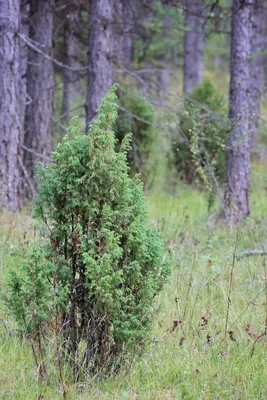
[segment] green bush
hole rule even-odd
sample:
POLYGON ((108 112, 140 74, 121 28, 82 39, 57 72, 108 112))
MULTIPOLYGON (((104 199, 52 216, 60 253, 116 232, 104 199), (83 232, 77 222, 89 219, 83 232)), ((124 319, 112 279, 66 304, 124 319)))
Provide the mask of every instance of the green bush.
POLYGON ((150 185, 153 178, 155 164, 155 160, 151 160, 151 156, 155 153, 155 147, 157 139, 157 134, 153 126, 155 119, 155 111, 151 104, 136 95, 125 94, 118 90, 118 106, 119 104, 118 117, 114 124, 114 133, 120 145, 125 137, 130 131, 132 135, 131 149, 129 149, 127 158, 130 168, 131 175, 133 176, 137 173, 141 173, 141 179, 146 185, 150 185))
POLYGON ((46 251, 44 243, 34 239, 30 244, 26 252, 21 252, 17 255, 20 259, 20 263, 16 268, 10 272, 8 285, 12 294, 8 300, 8 304, 16 320, 19 324, 20 329, 28 336, 35 336, 44 328, 51 317, 53 308, 53 292, 48 280, 53 268, 53 265, 50 260, 46 258, 46 251))
MULTIPOLYGON (((151 325, 153 312, 152 303, 154 297, 162 287, 168 273, 168 264, 164 261, 163 244, 158 232, 150 225, 143 190, 143 186, 138 177, 130 178, 128 174, 127 153, 129 146, 129 135, 124 138, 119 151, 115 150, 115 136, 109 129, 115 122, 117 116, 115 100, 115 86, 103 101, 98 117, 87 135, 80 133, 77 127, 77 119, 72 120, 69 132, 53 154, 52 162, 46 166, 40 164, 38 170, 39 192, 35 202, 35 216, 45 223, 47 230, 44 250, 38 250, 39 264, 42 268, 37 269, 35 282, 42 280, 42 290, 33 293, 30 279, 25 280, 26 289, 21 291, 21 272, 13 270, 10 281, 10 299, 17 299, 11 308, 17 321, 21 322, 19 315, 23 315, 28 308, 32 308, 39 296, 44 300, 48 297, 48 311, 35 306, 35 316, 45 311, 44 320, 53 319, 59 324, 56 330, 61 333, 61 339, 65 354, 70 354, 72 359, 78 360, 78 364, 91 371, 108 369, 124 350, 135 349, 145 338, 151 325), (28 290, 27 305, 24 299, 28 290), (49 304, 53 304, 53 316, 49 304)), ((30 266, 35 262, 28 256, 28 263, 21 264, 25 271, 34 269, 30 266)))
POLYGON ((172 147, 173 161, 181 179, 190 184, 194 183, 197 180, 201 186, 205 186, 210 191, 214 177, 220 182, 223 182, 225 171, 225 142, 228 129, 228 124, 227 111, 223 95, 217 91, 211 82, 207 80, 202 84, 198 85, 192 92, 189 98, 185 100, 184 107, 180 113, 179 120, 178 134, 173 135, 172 142, 172 147))

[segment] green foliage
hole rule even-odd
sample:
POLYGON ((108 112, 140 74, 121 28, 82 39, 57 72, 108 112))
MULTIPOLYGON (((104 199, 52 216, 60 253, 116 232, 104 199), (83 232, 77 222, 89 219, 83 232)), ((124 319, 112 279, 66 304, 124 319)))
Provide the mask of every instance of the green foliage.
MULTIPOLYGON (((55 319, 62 322, 57 331, 62 332, 65 352, 69 354, 89 370, 107 369, 112 361, 126 348, 135 348, 145 337, 151 325, 153 311, 152 300, 161 288, 168 273, 168 267, 163 258, 163 245, 159 234, 149 223, 142 183, 137 176, 133 179, 128 176, 127 154, 130 139, 129 135, 124 137, 119 151, 115 150, 116 139, 110 128, 115 122, 117 115, 115 100, 115 86, 102 102, 100 114, 87 135, 81 134, 77 126, 77 119, 72 120, 69 133, 58 146, 51 163, 46 166, 40 164, 38 169, 39 193, 35 201, 35 216, 43 221, 47 228, 49 243, 45 251, 38 250, 32 259, 28 258, 25 265, 26 271, 32 271, 34 265, 37 269, 35 281, 43 285, 37 293, 29 284, 29 305, 31 309, 40 295, 40 310, 47 296, 48 306, 51 293, 54 293, 54 307, 61 312, 55 319), (34 262, 37 257, 40 264, 34 262)), ((11 276, 12 294, 17 295, 18 299, 12 308, 15 318, 19 319, 20 310, 24 313, 28 306, 21 297, 27 290, 21 291, 20 274, 11 276)), ((50 313, 45 312, 46 319, 50 313)))
POLYGON ((195 88, 192 92, 189 99, 186 100, 184 107, 179 116, 179 132, 173 137, 172 146, 173 160, 180 177, 187 183, 191 184, 196 181, 211 191, 214 179, 215 177, 219 182, 223 180, 225 171, 225 142, 228 129, 228 125, 227 112, 223 96, 213 85, 211 81, 207 80, 195 88))
POLYGON ((53 290, 47 278, 52 275, 53 265, 47 258, 45 245, 39 240, 34 240, 29 246, 26 252, 19 254, 20 264, 10 271, 8 286, 9 292, 7 303, 15 318, 19 325, 19 328, 27 335, 33 337, 44 328, 51 317, 53 308, 53 290))
POLYGON ((149 185, 155 168, 155 162, 151 163, 151 157, 155 151, 155 147, 157 139, 157 134, 153 125, 155 121, 155 112, 153 107, 145 100, 135 95, 125 94, 119 91, 118 99, 119 103, 118 117, 114 124, 114 133, 120 144, 121 144, 125 137, 130 131, 132 134, 131 148, 128 152, 128 162, 130 167, 130 171, 133 176, 137 173, 141 173, 141 178, 144 183, 149 185))
POLYGON ((173 65, 177 67, 182 65, 181 60, 176 54, 183 55, 183 39, 184 21, 183 10, 180 8, 170 4, 167 6, 160 1, 155 1, 152 6, 153 8, 153 13, 151 7, 149 17, 145 19, 139 29, 135 38, 134 64, 136 68, 142 68, 150 65, 154 68, 166 68, 165 62, 166 58, 173 65))

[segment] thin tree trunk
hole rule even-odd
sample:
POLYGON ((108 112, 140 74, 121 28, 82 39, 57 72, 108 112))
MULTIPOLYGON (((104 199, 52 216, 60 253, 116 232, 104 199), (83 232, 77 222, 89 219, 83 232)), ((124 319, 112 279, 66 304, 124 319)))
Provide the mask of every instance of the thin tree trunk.
POLYGON ((251 141, 250 143, 252 152, 257 151, 259 139, 258 129, 260 112, 261 96, 264 84, 264 72, 263 57, 261 53, 264 49, 263 43, 264 41, 264 15, 263 0, 258 0, 252 8, 251 6, 251 20, 252 24, 251 43, 250 73, 250 95, 251 99, 250 108, 249 134, 251 141))
POLYGON ((249 189, 250 157, 249 122, 249 117, 250 97, 249 93, 250 79, 250 48, 251 22, 250 18, 251 14, 251 5, 255 0, 251 0, 249 4, 239 0, 232 0, 232 27, 231 50, 230 71, 231 75, 229 105, 229 115, 232 126, 229 136, 227 146, 227 176, 225 198, 225 210, 234 222, 238 222, 249 215, 249 189))
POLYGON ((168 43, 170 39, 170 34, 172 26, 171 24, 171 20, 167 17, 165 17, 163 21, 163 33, 164 39, 166 42, 167 48, 164 53, 162 59, 162 68, 160 72, 159 81, 159 88, 160 92, 161 100, 166 101, 168 98, 169 91, 170 75, 170 51, 168 48, 168 43))
POLYGON ((20 73, 19 65, 20 47, 18 34, 20 23, 20 0, 0 0, 0 94, 0 161, 0 207, 6 206, 13 210, 20 208, 20 166, 19 162, 20 140, 21 131, 20 126, 20 85, 19 81, 20 73))
MULTIPOLYGON (((24 146, 34 152, 24 151, 24 165, 27 171, 30 181, 31 180, 35 186, 34 178, 37 160, 43 161, 52 152, 52 135, 51 130, 52 126, 54 82, 53 63, 38 52, 30 48, 28 57, 27 84, 27 92, 29 99, 26 107, 24 127, 25 131, 24 146), (39 154, 44 157, 38 157, 39 154)), ((30 0, 30 24, 29 37, 40 50, 52 57, 52 48, 54 5, 54 0, 40 1, 34 0, 30 0)))
POLYGON ((165 101, 168 100, 169 91, 170 75, 170 61, 169 56, 166 52, 166 54, 163 59, 164 63, 164 67, 161 69, 160 74, 159 81, 159 85, 161 100, 165 101))
MULTIPOLYGON (((64 26, 64 63, 73 69, 81 67, 78 61, 78 53, 80 46, 77 37, 78 30, 79 24, 79 8, 77 2, 72 1, 66 16, 66 20, 64 26)), ((63 74, 63 88, 62 109, 62 113, 66 121, 70 118, 69 111, 76 96, 78 91, 78 82, 79 73, 66 68, 64 68, 62 72, 63 74)))
POLYGON ((186 13, 185 18, 185 23, 186 31, 184 39, 184 93, 190 93, 195 86, 203 81, 204 65, 204 27, 203 27, 205 19, 205 6, 203 0, 185 0, 186 13))
POLYGON ((103 98, 107 93, 112 83, 112 78, 113 66, 112 61, 113 39, 114 30, 113 29, 113 15, 114 0, 91 0, 89 8, 89 36, 88 79, 87 97, 86 118, 87 127, 91 124, 101 104, 103 98))

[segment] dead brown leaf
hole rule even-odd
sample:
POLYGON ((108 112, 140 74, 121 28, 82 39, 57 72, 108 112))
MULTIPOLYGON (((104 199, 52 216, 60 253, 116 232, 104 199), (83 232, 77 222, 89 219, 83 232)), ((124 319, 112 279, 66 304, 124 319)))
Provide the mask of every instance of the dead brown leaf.
POLYGON ((171 333, 175 331, 182 323, 182 320, 178 319, 177 319, 173 321, 173 325, 170 331, 171 333))

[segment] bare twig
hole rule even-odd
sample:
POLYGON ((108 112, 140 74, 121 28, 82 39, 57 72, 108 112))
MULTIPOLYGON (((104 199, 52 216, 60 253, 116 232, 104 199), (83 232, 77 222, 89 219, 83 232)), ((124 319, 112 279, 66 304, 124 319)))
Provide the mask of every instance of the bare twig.
POLYGON ((152 125, 152 126, 156 124, 152 123, 149 121, 139 117, 138 115, 132 113, 122 106, 120 105, 118 105, 118 108, 125 112, 127 115, 133 117, 135 119, 148 125, 152 125))
POLYGON ((237 260, 238 262, 241 258, 246 257, 247 257, 255 255, 265 255, 267 254, 267 250, 245 250, 245 251, 238 255, 237 260))
POLYGON ((19 163, 21 168, 23 172, 28 185, 30 188, 33 196, 35 196, 36 192, 34 186, 32 184, 31 180, 23 163, 20 157, 19 158, 19 163))
POLYGON ((52 116, 52 120, 55 125, 59 126, 60 129, 67 133, 68 133, 68 128, 58 121, 53 117, 52 116))
POLYGON ((46 156, 36 152, 35 150, 29 148, 24 145, 21 145, 22 148, 28 152, 29 152, 33 154, 38 157, 42 158, 48 161, 52 161, 50 157, 46 156))
POLYGON ((76 106, 61 114, 58 118, 59 119, 55 119, 54 121, 55 123, 59 122, 59 120, 63 119, 70 113, 77 110, 77 109, 84 108, 85 106, 85 104, 81 104, 77 106, 76 106))
POLYGON ((234 250, 233 255, 232 265, 230 279, 229 287, 228 300, 227 311, 226 315, 225 330, 225 336, 227 335, 228 327, 228 323, 230 310, 231 302, 231 297, 233 285, 234 274, 234 270, 235 266, 237 249, 238 243, 238 227, 237 229, 236 238, 234 250))
POLYGON ((182 320, 185 321, 187 310, 189 300, 189 296, 192 285, 193 275, 193 269, 195 264, 196 252, 196 247, 193 254, 193 256, 192 260, 190 276, 187 290, 185 302, 185 306, 183 314, 182 320))
POLYGON ((31 48, 38 53, 44 56, 44 58, 45 58, 51 61, 58 66, 72 71, 77 72, 83 71, 87 69, 87 67, 79 68, 73 68, 59 61, 45 53, 44 51, 39 48, 40 44, 28 38, 27 36, 20 33, 18 33, 18 36, 31 48))
POLYGON ((230 330, 232 330, 233 327, 242 316, 246 313, 250 306, 254 304, 255 301, 261 294, 265 289, 266 288, 261 288, 258 293, 254 296, 248 304, 244 311, 239 315, 231 325, 229 329, 230 330))
MULTIPOLYGON (((56 363, 58 367, 59 371, 59 376, 62 388, 62 392, 63 400, 67 400, 67 393, 64 381, 63 371, 61 359, 62 354, 61 353, 60 338, 60 334, 61 330, 59 326, 59 322, 60 316, 59 312, 58 303, 56 303, 56 314, 55 318, 56 336, 56 363)), ((56 288, 57 283, 56 281, 56 277, 54 274, 54 294, 55 298, 57 297, 56 288)))

